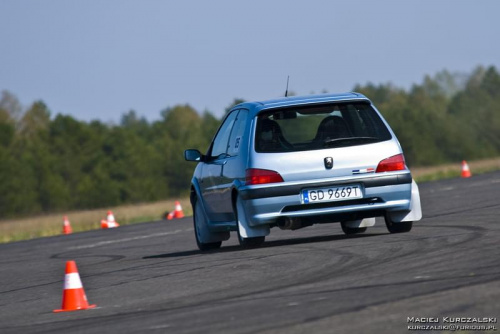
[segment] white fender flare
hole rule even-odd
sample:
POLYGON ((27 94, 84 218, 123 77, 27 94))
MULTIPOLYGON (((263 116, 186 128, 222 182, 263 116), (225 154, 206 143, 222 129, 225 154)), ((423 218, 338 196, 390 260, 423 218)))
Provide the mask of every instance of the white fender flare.
POLYGON ((239 233, 242 238, 249 238, 266 236, 270 234, 270 229, 269 225, 251 226, 249 225, 244 206, 239 195, 236 200, 237 220, 237 228, 239 229, 239 233))
POLYGON ((418 186, 416 182, 412 180, 411 194, 410 211, 401 211, 389 212, 390 217, 393 222, 398 222, 417 221, 421 220, 422 216, 422 212, 419 191, 418 186))

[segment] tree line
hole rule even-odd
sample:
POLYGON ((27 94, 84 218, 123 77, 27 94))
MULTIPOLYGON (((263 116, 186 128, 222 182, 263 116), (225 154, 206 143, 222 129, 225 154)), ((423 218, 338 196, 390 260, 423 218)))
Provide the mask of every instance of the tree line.
MULTIPOLYGON (((187 194, 195 165, 184 161, 183 152, 185 148, 197 148, 205 152, 222 119, 207 111, 200 113, 188 105, 178 105, 162 110, 159 120, 149 122, 132 110, 123 115, 119 124, 111 125, 97 120, 85 122, 63 114, 52 115, 44 101, 35 101, 25 110, 14 94, 3 90, 0 100, 0 219, 33 214, 105 207, 128 203, 149 202, 187 194)), ((364 94, 371 99, 390 124, 401 142, 409 166, 433 165, 470 159, 500 156, 500 75, 495 67, 480 67, 467 75, 442 71, 433 76, 426 76, 421 84, 416 84, 406 90, 390 84, 375 84, 356 85, 353 90, 364 94)), ((232 105, 243 100, 234 100, 232 105)))

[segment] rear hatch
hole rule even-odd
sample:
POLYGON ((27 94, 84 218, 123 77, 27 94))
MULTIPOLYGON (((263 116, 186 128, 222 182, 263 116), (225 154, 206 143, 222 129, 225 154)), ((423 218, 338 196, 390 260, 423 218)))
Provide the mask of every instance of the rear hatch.
POLYGON ((363 145, 339 148, 323 149, 297 152, 275 153, 261 153, 255 154, 252 163, 252 167, 271 170, 278 172, 282 177, 285 182, 309 182, 317 180, 332 179, 336 180, 355 179, 360 177, 375 176, 375 172, 379 163, 383 160, 401 153, 399 146, 396 141, 390 140, 385 142, 363 145), (332 167, 330 167, 329 159, 332 159, 332 167))
POLYGON ((250 155, 249 168, 265 169, 278 172, 285 182, 308 182, 327 179, 340 180, 363 177, 374 174, 379 163, 383 160, 402 153, 400 146, 392 132, 386 125, 381 116, 368 101, 348 101, 318 105, 296 106, 270 110, 265 110, 258 114, 254 133, 253 146, 250 155))

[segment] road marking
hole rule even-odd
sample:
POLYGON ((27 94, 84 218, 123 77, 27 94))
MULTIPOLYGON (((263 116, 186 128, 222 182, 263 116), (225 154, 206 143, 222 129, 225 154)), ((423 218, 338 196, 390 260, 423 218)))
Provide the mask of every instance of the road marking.
POLYGON ((106 245, 117 243, 127 242, 137 240, 146 239, 148 238, 164 236, 177 234, 183 232, 183 230, 176 230, 174 231, 168 232, 158 233, 147 235, 139 236, 128 238, 113 240, 103 241, 92 244, 86 245, 69 247, 68 249, 70 250, 83 249, 93 248, 106 245))
POLYGON ((153 330, 162 329, 170 328, 172 326, 169 324, 164 324, 166 325, 162 325, 152 326, 147 329, 153 330))

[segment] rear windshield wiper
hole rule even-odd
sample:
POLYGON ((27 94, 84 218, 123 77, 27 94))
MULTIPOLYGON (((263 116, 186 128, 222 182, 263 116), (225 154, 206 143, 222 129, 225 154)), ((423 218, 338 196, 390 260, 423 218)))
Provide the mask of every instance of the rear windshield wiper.
POLYGON ((347 137, 343 138, 336 138, 324 140, 323 144, 324 146, 328 146, 331 144, 354 144, 371 143, 380 141, 382 139, 375 137, 347 137))

